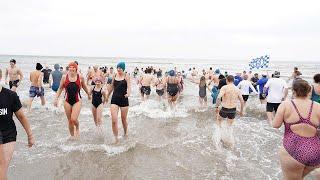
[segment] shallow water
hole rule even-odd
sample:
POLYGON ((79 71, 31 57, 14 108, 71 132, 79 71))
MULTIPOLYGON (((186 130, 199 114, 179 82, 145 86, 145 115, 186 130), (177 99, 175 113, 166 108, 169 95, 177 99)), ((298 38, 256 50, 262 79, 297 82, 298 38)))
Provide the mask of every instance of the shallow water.
MULTIPOLYGON (((222 137, 228 136, 223 127, 221 130, 215 126, 214 121, 215 114, 211 103, 211 96, 208 100, 209 107, 204 109, 199 108, 198 99, 198 90, 197 86, 186 80, 186 87, 174 113, 165 102, 157 102, 154 90, 149 101, 141 103, 137 87, 134 82, 128 118, 129 126, 129 139, 121 138, 119 145, 113 145, 109 105, 104 108, 103 124, 104 128, 104 135, 99 135, 96 130, 91 113, 91 103, 84 97, 80 120, 81 140, 69 140, 69 135, 66 118, 62 107, 56 108, 52 105, 54 94, 47 87, 45 95, 48 103, 45 107, 41 107, 39 99, 35 99, 32 114, 26 114, 30 122, 37 144, 31 149, 26 148, 26 136, 20 124, 16 122, 18 130, 18 137, 16 149, 9 170, 9 179, 223 179, 281 179, 282 175, 277 152, 282 143, 283 130, 273 129, 267 124, 263 106, 261 106, 256 96, 250 96, 246 116, 236 118, 233 129, 235 144, 233 148, 217 145, 216 140, 221 132, 222 137)), ((20 56, 16 58, 25 75, 24 81, 17 91, 22 101, 26 101, 28 97, 28 73, 32 70, 36 60, 52 65, 57 62, 66 64, 70 58, 64 57, 32 57, 20 56)), ((146 60, 130 59, 128 65, 129 71, 138 65, 147 64, 170 68, 174 66, 185 69, 190 66, 202 67, 207 66, 220 67, 223 71, 227 69, 231 72, 236 72, 245 68, 245 64, 234 65, 234 63, 225 64, 202 62, 196 65, 192 62, 169 64, 160 64, 153 60, 146 60)), ((108 66, 115 64, 116 59, 78 58, 83 72, 91 61, 108 66)), ((304 75, 310 78, 319 68, 319 64, 305 63, 298 65, 304 75)), ((286 63, 276 63, 271 66, 281 69, 281 73, 289 75, 293 68, 286 63)), ((0 56, 0 68, 7 67, 8 56, 0 56)), ((121 122, 119 119, 120 134, 123 134, 121 122)), ((314 179, 309 175, 307 179, 314 179)))

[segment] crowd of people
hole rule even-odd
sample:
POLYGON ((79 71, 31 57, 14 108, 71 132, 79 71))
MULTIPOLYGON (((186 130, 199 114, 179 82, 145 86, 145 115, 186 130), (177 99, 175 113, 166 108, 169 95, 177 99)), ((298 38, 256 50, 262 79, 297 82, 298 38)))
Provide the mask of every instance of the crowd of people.
MULTIPOLYGON (((79 117, 82 105, 81 89, 85 92, 92 104, 92 116, 97 129, 102 132, 102 114, 104 107, 108 102, 111 94, 110 107, 112 127, 115 143, 119 143, 118 116, 120 114, 125 139, 128 137, 128 122, 127 117, 129 109, 129 99, 131 95, 132 83, 136 83, 141 97, 141 101, 146 101, 150 96, 153 88, 159 101, 166 99, 170 108, 174 111, 177 103, 185 88, 185 80, 199 87, 199 103, 201 107, 208 107, 208 94, 211 94, 212 101, 209 106, 215 109, 215 118, 217 125, 221 126, 222 119, 227 119, 227 125, 231 127, 238 111, 240 116, 246 115, 246 102, 257 95, 261 104, 265 104, 268 123, 275 128, 279 128, 284 124, 285 128, 283 146, 280 151, 280 160, 283 173, 285 179, 301 179, 310 172, 320 167, 320 138, 319 134, 320 114, 320 74, 315 74, 311 85, 301 77, 302 73, 295 67, 292 76, 288 79, 293 79, 292 88, 292 97, 288 99, 288 82, 281 78, 279 71, 275 71, 270 77, 268 73, 254 73, 245 71, 232 75, 227 72, 221 73, 220 69, 215 70, 211 67, 207 70, 198 71, 194 66, 187 71, 179 71, 175 68, 168 70, 150 66, 140 68, 136 67, 131 73, 127 71, 125 62, 119 62, 116 66, 116 70, 105 66, 101 67, 97 65, 88 68, 86 74, 80 71, 78 61, 71 61, 65 69, 58 64, 54 64, 54 72, 47 65, 44 69, 40 63, 35 64, 35 70, 30 73, 29 77, 30 82, 29 99, 27 108, 28 112, 32 111, 32 103, 35 97, 40 97, 42 106, 46 104, 44 90, 47 84, 56 94, 53 104, 58 107, 60 95, 64 92, 65 96, 63 105, 71 138, 80 139, 79 117), (240 101, 240 110, 236 110, 240 101)), ((22 108, 20 100, 16 92, 24 77, 23 73, 16 64, 16 60, 12 59, 8 68, 6 67, 4 80, 6 85, 10 85, 8 89, 0 84, 0 179, 5 179, 10 161, 13 153, 17 134, 15 125, 12 118, 14 113, 23 126, 28 136, 28 142, 29 148, 35 143, 30 126, 22 108)), ((0 68, 0 82, 3 76, 0 68)))

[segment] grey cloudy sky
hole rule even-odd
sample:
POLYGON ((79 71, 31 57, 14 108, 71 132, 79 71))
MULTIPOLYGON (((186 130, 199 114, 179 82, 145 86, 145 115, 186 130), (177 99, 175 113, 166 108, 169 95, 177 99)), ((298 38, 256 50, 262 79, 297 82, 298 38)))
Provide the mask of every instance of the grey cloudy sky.
POLYGON ((142 57, 196 58, 233 59, 246 60, 258 56, 268 54, 275 60, 295 60, 320 61, 320 2, 316 0, 305 1, 285 0, 270 0, 266 1, 252 0, 199 0, 195 1, 181 0, 130 0, 126 1, 120 0, 107 1, 99 0, 54 0, 50 1, 44 0, 0 0, 0 54, 51 55, 101 56, 142 57))

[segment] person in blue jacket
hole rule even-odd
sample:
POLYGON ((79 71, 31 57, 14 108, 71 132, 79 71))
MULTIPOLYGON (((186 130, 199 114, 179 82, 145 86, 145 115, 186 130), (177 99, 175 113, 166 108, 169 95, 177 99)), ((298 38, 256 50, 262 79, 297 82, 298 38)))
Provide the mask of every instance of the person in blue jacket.
POLYGON ((267 93, 263 93, 263 89, 268 80, 267 75, 263 73, 262 72, 262 76, 256 83, 256 85, 259 85, 259 97, 261 104, 265 104, 266 102, 265 97, 266 99, 267 93))

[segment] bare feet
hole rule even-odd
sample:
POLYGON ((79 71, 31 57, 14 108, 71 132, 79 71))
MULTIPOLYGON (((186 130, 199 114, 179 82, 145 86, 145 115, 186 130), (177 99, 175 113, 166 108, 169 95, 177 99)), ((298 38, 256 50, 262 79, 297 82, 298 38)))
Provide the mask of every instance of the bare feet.
POLYGON ((115 145, 119 143, 119 138, 117 137, 115 137, 115 142, 113 144, 115 145))

